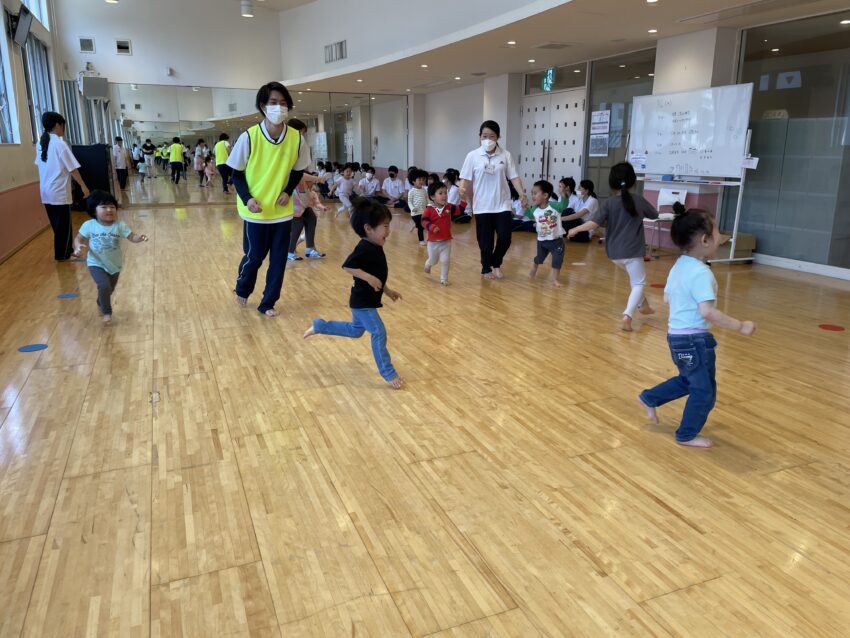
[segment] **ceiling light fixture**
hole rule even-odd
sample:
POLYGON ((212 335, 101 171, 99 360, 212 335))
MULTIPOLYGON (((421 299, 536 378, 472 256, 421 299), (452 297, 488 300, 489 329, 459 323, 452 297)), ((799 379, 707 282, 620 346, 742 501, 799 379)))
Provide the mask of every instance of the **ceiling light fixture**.
POLYGON ((634 79, 640 79, 640 76, 634 76, 634 79))
POLYGON ((307 88, 306 91, 311 91, 312 89, 311 88, 307 88))
POLYGON ((530 63, 534 63, 537 61, 534 59, 529 59, 528 62, 530 63))
POLYGON ((653 73, 649 73, 648 75, 649 77, 653 77, 656 75, 653 73))
POLYGON ((458 81, 462 79, 461 78, 460 76, 456 76, 455 75, 454 80, 458 81))
POLYGON ((356 82, 361 83, 363 82, 363 79, 357 79, 356 82))
POLYGON ((621 64, 620 63, 619 68, 626 68, 626 65, 625 64, 621 64))
POLYGON ((516 41, 515 41, 512 40, 507 42, 507 45, 512 46, 516 45, 516 41))
POLYGON ((241 0, 240 7, 241 5, 241 16, 248 18, 254 18, 253 7, 251 0, 241 0))
POLYGON ((658 2, 658 0, 646 0, 648 4, 654 4, 658 2))
POLYGON ((371 97, 371 100, 375 100, 376 98, 375 97, 371 97))
POLYGON ((111 4, 118 4, 118 0, 106 0, 106 3, 111 4))
POLYGON ((649 29, 648 32, 650 34, 655 34, 659 31, 657 29, 653 28, 651 29, 649 29))
POLYGON ((410 92, 411 90, 412 89, 408 88, 407 87, 406 92, 410 92))
POLYGON ((778 48, 774 48, 770 50, 772 51, 770 52, 777 53, 781 50, 778 48))
POLYGON ((850 19, 843 19, 845 20, 841 20, 839 24, 842 25, 850 25, 850 19))
POLYGON ((576 69, 575 68, 574 73, 581 73, 581 69, 576 69))
POLYGON ((423 69, 428 68, 428 64, 421 64, 420 67, 423 68, 423 69))

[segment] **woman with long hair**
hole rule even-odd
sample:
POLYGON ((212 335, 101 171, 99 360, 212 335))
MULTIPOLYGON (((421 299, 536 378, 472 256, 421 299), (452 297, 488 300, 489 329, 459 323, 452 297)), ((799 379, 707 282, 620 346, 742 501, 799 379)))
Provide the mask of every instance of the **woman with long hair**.
POLYGON ((35 162, 39 173, 41 201, 45 208, 54 234, 54 256, 56 261, 64 261, 69 259, 73 251, 73 241, 70 206, 72 202, 71 185, 72 178, 80 187, 85 198, 89 195, 89 191, 78 171, 80 165, 72 153, 70 148, 63 138, 66 121, 62 115, 56 112, 48 111, 43 114, 41 120, 43 132, 36 148, 35 162))

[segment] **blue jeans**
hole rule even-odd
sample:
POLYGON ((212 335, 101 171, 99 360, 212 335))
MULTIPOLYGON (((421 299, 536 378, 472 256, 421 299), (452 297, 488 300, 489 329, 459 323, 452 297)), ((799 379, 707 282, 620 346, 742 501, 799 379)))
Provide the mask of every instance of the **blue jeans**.
POLYGON ((386 329, 376 308, 352 308, 352 322, 326 321, 319 319, 313 319, 314 333, 353 338, 359 338, 366 332, 370 333, 373 354, 380 374, 387 381, 391 381, 396 378, 398 374, 392 364, 390 355, 387 349, 387 336, 386 329))
POLYGON ((676 440, 684 443, 693 439, 699 434, 716 402, 715 357, 716 339, 708 332, 691 335, 668 335, 667 339, 673 360, 679 371, 679 375, 641 393, 640 398, 647 406, 657 407, 684 396, 688 396, 682 419, 676 433, 676 440))

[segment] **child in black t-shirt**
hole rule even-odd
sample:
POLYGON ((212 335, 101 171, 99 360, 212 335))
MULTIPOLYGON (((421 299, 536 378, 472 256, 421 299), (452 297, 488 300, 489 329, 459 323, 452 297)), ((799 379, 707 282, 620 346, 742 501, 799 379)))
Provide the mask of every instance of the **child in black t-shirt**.
POLYGON ((383 246, 390 233, 391 213, 387 207, 374 200, 363 198, 354 198, 351 226, 362 239, 342 265, 343 269, 355 278, 350 297, 352 322, 326 321, 314 318, 313 326, 304 333, 304 339, 320 334, 360 338, 365 331, 370 333, 373 353, 381 376, 395 389, 401 388, 404 382, 393 366, 386 346, 387 338, 386 330, 377 309, 382 307, 382 296, 384 292, 393 302, 401 298, 401 294, 387 287, 388 267, 383 246))

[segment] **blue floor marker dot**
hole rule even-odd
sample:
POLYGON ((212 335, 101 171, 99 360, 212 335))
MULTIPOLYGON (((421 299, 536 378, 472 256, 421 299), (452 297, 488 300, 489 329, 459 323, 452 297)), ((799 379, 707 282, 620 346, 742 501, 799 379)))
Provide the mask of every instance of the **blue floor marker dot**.
POLYGON ((78 298, 80 294, 74 293, 62 293, 57 295, 57 298, 62 299, 67 299, 78 298))
POLYGON ((36 344, 30 344, 19 347, 17 351, 26 353, 29 352, 34 352, 47 349, 49 345, 45 344, 38 343, 36 344))

